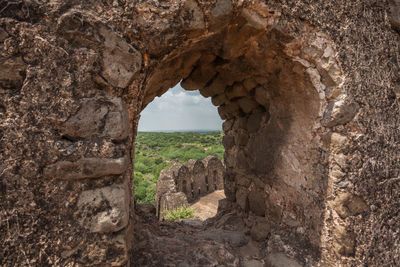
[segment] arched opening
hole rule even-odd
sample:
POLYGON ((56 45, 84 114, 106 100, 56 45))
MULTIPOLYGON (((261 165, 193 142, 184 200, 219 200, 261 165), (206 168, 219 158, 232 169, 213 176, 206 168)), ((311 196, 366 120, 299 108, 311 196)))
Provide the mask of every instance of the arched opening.
MULTIPOLYGON (((286 25, 275 25, 275 19, 280 15, 261 4, 255 4, 234 15, 221 30, 187 43, 185 47, 171 52, 158 64, 146 81, 143 108, 157 96, 161 96, 172 86, 182 80, 181 86, 188 91, 199 90, 204 97, 210 97, 223 121, 223 144, 225 148, 223 182, 227 202, 221 203, 220 214, 214 221, 214 227, 226 230, 239 229, 250 234, 252 241, 264 243, 270 251, 283 251, 286 246, 302 252, 303 256, 297 255, 304 262, 317 262, 321 253, 321 238, 325 216, 325 201, 328 185, 330 128, 350 118, 352 113, 339 115, 341 109, 338 105, 344 104, 346 97, 341 90, 343 76, 335 58, 334 48, 326 36, 301 24, 295 24, 293 29, 286 29, 286 25), (226 221, 236 221, 230 226, 226 221)), ((198 198, 204 190, 193 180, 191 190, 193 198, 198 198)), ((213 177, 214 189, 220 185, 217 171, 212 171, 207 178, 213 177)), ((191 162, 193 168, 197 163, 191 162)))
MULTIPOLYGON (((222 121, 219 116, 216 107, 211 103, 211 99, 206 99, 197 91, 186 91, 178 84, 161 97, 156 99, 142 111, 136 140, 134 182, 135 186, 135 199, 138 204, 156 204, 156 216, 161 220, 180 219, 174 216, 165 216, 165 214, 171 214, 179 209, 194 209, 191 218, 205 220, 217 212, 218 202, 223 195, 213 199, 213 203, 203 202, 202 198, 210 193, 214 192, 209 186, 208 176, 217 168, 219 172, 223 173, 223 165, 221 161, 223 156, 222 133, 222 121), (188 188, 188 181, 192 181, 189 185, 193 188, 188 188), (204 212, 203 206, 206 206, 207 212, 204 212)), ((189 216, 181 212, 182 219, 189 216)))

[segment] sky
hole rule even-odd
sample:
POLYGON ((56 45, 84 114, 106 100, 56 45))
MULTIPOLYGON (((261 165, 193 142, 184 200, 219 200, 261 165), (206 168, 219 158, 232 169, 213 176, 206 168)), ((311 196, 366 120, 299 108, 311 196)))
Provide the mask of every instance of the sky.
POLYGON ((211 98, 205 98, 201 96, 198 90, 194 91, 185 91, 179 84, 169 90, 163 95, 160 97, 156 97, 141 113, 141 117, 139 123, 139 131, 177 131, 200 130, 221 130, 222 126, 222 121, 219 116, 217 111, 217 107, 213 106, 211 102, 211 98))

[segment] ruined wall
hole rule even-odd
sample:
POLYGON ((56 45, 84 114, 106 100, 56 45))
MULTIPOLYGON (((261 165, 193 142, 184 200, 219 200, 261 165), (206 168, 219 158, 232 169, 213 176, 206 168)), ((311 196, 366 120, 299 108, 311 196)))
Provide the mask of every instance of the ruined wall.
POLYGON ((225 166, 224 168, 223 164, 217 157, 213 156, 207 156, 204 160, 203 158, 203 163, 205 167, 205 172, 206 178, 207 190, 208 192, 212 192, 216 190, 224 190, 223 177, 225 170, 225 166))
POLYGON ((215 191, 216 190, 223 190, 223 178, 225 170, 221 161, 216 156, 208 156, 202 161, 190 159, 185 165, 176 162, 169 170, 162 170, 158 179, 156 187, 156 215, 161 221, 164 217, 165 211, 175 209, 181 206, 188 206, 188 203, 191 203, 197 200, 202 196, 206 195, 215 191))
POLYGON ((134 139, 141 109, 183 79, 182 86, 189 90, 198 89, 217 106, 224 123, 227 172, 225 176, 225 191, 232 204, 249 217, 256 216, 271 227, 271 237, 266 244, 266 254, 278 251, 305 264, 321 264, 326 266, 399 265, 399 143, 399 100, 400 94, 398 14, 399 0, 361 1, 292 1, 284 0, 264 1, 266 5, 252 1, 219 0, 207 1, 83 1, 47 2, 33 1, 3 1, 0 5, 0 149, 1 260, 3 265, 44 265, 103 264, 128 265, 132 233, 134 229, 133 186, 134 139))

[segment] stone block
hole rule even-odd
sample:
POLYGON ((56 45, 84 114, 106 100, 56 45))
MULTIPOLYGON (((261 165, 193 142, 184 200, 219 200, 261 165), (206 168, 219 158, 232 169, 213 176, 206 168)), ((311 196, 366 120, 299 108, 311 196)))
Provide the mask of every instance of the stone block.
POLYGON ((171 211, 183 206, 183 207, 187 207, 189 206, 186 195, 182 192, 170 192, 163 194, 160 200, 159 215, 159 219, 162 220, 165 218, 166 214, 167 211, 171 211))
POLYGON ((104 129, 102 135, 103 136, 108 136, 114 141, 122 141, 128 137, 129 133, 129 118, 126 106, 120 98, 115 98, 111 100, 114 105, 114 111, 110 111, 106 116, 104 129))
POLYGON ((109 137, 115 141, 122 141, 128 137, 129 125, 129 121, 127 109, 121 98, 115 97, 111 98, 105 97, 97 97, 83 100, 77 113, 72 116, 60 127, 63 135, 74 140, 91 138, 92 136, 105 137, 109 137))
POLYGON ((333 127, 338 125, 342 125, 352 120, 358 111, 359 107, 357 103, 348 103, 348 101, 344 99, 339 99, 341 100, 333 101, 329 102, 328 105, 327 110, 324 115, 322 120, 321 121, 322 125, 326 127, 333 127))
POLYGON ((355 234, 347 230, 345 226, 341 225, 336 225, 333 229, 334 237, 334 248, 335 252, 339 257, 342 256, 353 256, 355 251, 355 234))
POLYGON ((249 207, 250 211, 251 211, 258 216, 265 216, 266 205, 265 204, 265 196, 263 192, 259 190, 252 190, 249 194, 249 207))
POLYGON ((224 91, 225 91, 226 83, 221 77, 222 76, 218 75, 213 80, 208 86, 200 90, 200 91, 204 97, 208 97, 211 96, 213 97, 217 95, 223 95, 224 91))
POLYGON ((230 102, 228 103, 218 107, 218 112, 222 120, 230 119, 239 115, 240 113, 240 108, 237 102, 230 102))
MULTIPOLYGON (((183 29, 187 31, 197 31, 202 30, 205 28, 204 15, 202 11, 195 0, 187 0, 185 2, 184 0, 182 12, 180 17, 183 25, 183 29)), ((194 35, 189 35, 192 36, 194 35)))
POLYGON ((269 105, 269 99, 270 99, 269 95, 267 91, 264 87, 260 86, 258 86, 255 90, 255 101, 256 101, 261 105, 267 109, 269 105))
POLYGON ((128 217, 129 197, 127 189, 124 185, 115 185, 98 189, 85 191, 80 194, 77 205, 78 207, 80 219, 80 224, 91 232, 115 232, 120 230, 127 226, 128 222, 128 217))
POLYGON ((346 193, 342 193, 338 195, 332 203, 332 206, 339 215, 341 218, 345 218, 349 216, 353 216, 359 214, 368 210, 368 207, 364 200, 360 197, 347 192, 346 193))
POLYGON ((219 29, 224 25, 228 23, 230 14, 232 13, 233 9, 232 1, 230 0, 218 0, 213 8, 210 13, 210 29, 211 31, 219 29))
POLYGON ((250 234, 253 240, 260 242, 261 241, 265 241, 268 236, 269 235, 271 230, 270 227, 269 222, 268 224, 265 220, 264 222, 259 221, 255 223, 251 229, 250 234))
POLYGON ((240 117, 236 119, 235 120, 233 127, 234 130, 244 129, 247 130, 247 118, 243 116, 244 117, 240 117))
POLYGON ((249 193, 247 189, 245 188, 239 187, 239 188, 236 192, 236 202, 243 211, 247 212, 249 208, 249 204, 248 195, 249 193))
POLYGON ((251 133, 257 132, 260 129, 262 121, 263 115, 263 113, 259 112, 258 112, 250 115, 247 121, 247 127, 246 127, 248 132, 251 133))
POLYGON ((181 85, 184 89, 192 91, 193 90, 197 90, 205 87, 208 82, 214 77, 216 73, 215 66, 212 64, 202 64, 193 70, 193 71, 189 76, 188 78, 184 79, 181 83, 181 85))
POLYGON ((70 42, 82 47, 89 47, 96 50, 100 50, 103 56, 102 69, 102 76, 111 86, 123 88, 127 87, 137 72, 140 71, 142 63, 142 55, 134 47, 129 44, 121 37, 101 22, 93 13, 72 9, 59 18, 58 25, 58 31, 70 42))
POLYGON ((240 132, 235 135, 235 143, 240 146, 245 146, 247 143, 249 139, 249 136, 244 132, 240 132))
POLYGON ((235 144, 235 140, 234 136, 226 135, 224 135, 222 141, 223 144, 225 149, 228 150, 232 148, 235 144))
POLYGON ((255 76, 254 78, 257 83, 261 85, 263 85, 268 82, 268 78, 264 76, 255 76))
POLYGON ((247 114, 252 112, 252 111, 258 107, 258 103, 254 100, 252 98, 244 97, 239 99, 238 98, 238 102, 240 107, 243 112, 247 114))
POLYGON ((224 132, 226 133, 227 131, 231 130, 233 125, 234 121, 233 119, 229 120, 225 120, 227 121, 223 122, 222 127, 224 132))
POLYGON ((84 158, 74 162, 64 161, 60 161, 54 164, 47 166, 44 171, 44 177, 65 180, 72 180, 92 178, 98 178, 103 176, 112 175, 118 175, 124 173, 130 163, 127 157, 123 157, 116 159, 94 158, 84 158))
POLYGON ((182 78, 184 79, 188 77, 192 71, 194 66, 201 56, 201 53, 197 52, 190 51, 184 56, 181 65, 182 63, 182 70, 181 75, 182 73, 182 78))
POLYGON ((243 82, 243 84, 246 90, 250 92, 253 88, 255 88, 258 84, 254 79, 250 78, 249 79, 245 79, 243 82))
POLYGON ((347 145, 348 145, 348 141, 347 137, 338 133, 332 133, 331 137, 330 148, 332 152, 339 153, 344 150, 347 145))
POLYGON ((242 11, 241 16, 245 18, 247 20, 247 24, 254 28, 258 30, 262 30, 266 28, 270 23, 269 19, 261 16, 254 10, 253 10, 245 8, 242 11))
POLYGON ((236 83, 231 87, 227 88, 226 93, 227 98, 230 100, 241 97, 247 96, 248 93, 247 92, 244 87, 241 83, 236 83))
POLYGON ((219 94, 221 95, 216 95, 212 97, 212 104, 215 106, 219 106, 227 103, 229 101, 226 98, 225 94, 219 94))
POLYGON ((116 42, 125 42, 127 46, 124 50, 122 44, 119 43, 118 47, 116 43, 114 47, 105 47, 103 54, 103 68, 102 77, 111 85, 115 87, 126 88, 129 84, 133 78, 136 73, 140 70, 142 61, 142 56, 137 50, 130 46, 121 38, 121 39, 116 42))
POLYGON ((236 162, 236 167, 239 169, 247 169, 249 167, 248 162, 247 156, 243 150, 239 150, 237 154, 236 162))

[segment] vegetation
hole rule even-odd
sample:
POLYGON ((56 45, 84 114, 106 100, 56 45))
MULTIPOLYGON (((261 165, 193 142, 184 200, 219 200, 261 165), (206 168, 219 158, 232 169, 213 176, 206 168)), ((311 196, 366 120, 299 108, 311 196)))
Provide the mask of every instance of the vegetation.
POLYGON ((137 202, 142 203, 150 203, 154 204, 156 187, 157 180, 162 169, 168 169, 176 162, 185 163, 190 159, 196 159, 201 160, 210 155, 216 156, 222 160, 224 149, 222 143, 222 132, 210 132, 204 133, 182 132, 171 133, 149 132, 139 132, 136 139, 135 166, 135 197, 137 202))
POLYGON ((166 211, 165 214, 165 219, 170 221, 174 221, 182 219, 186 219, 193 218, 194 216, 194 209, 182 206, 178 208, 170 211, 166 211))

